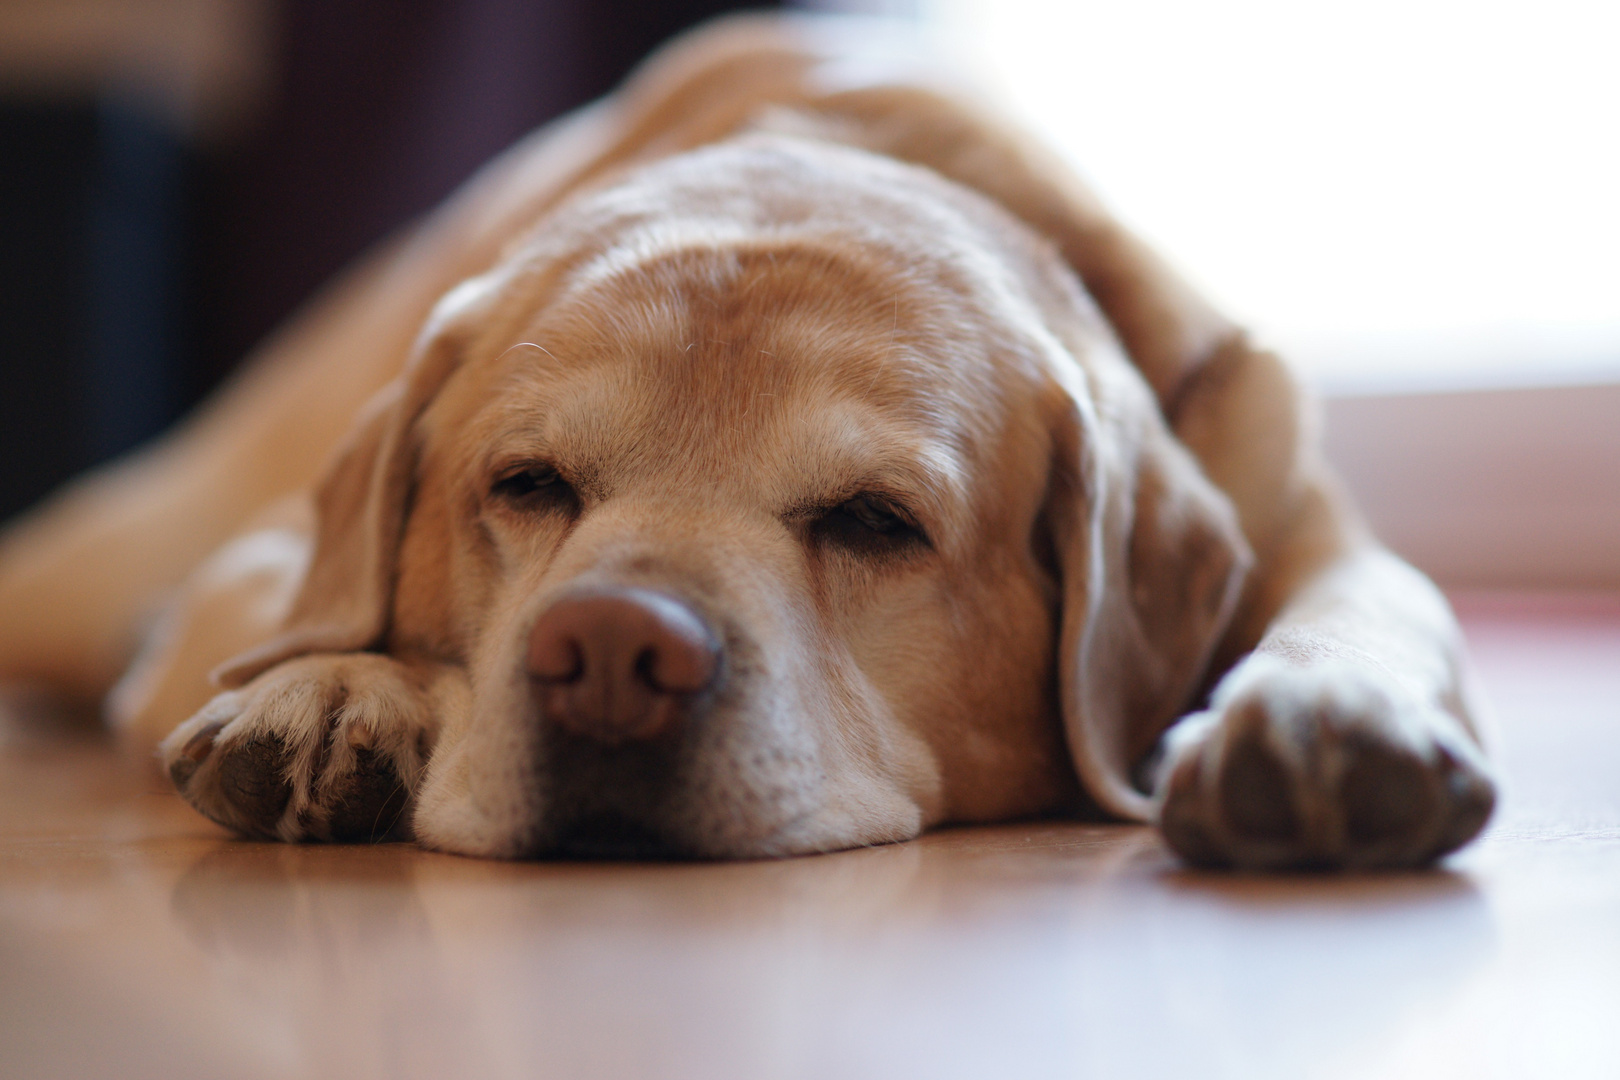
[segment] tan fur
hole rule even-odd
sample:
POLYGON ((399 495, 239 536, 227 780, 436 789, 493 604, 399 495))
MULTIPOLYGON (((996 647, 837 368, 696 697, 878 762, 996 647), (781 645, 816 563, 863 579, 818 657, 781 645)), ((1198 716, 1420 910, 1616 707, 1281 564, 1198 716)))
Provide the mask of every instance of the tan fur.
POLYGON ((571 780, 554 774, 521 663, 527 632, 550 599, 583 582, 634 583, 677 591, 722 632, 728 677, 657 805, 622 797, 679 850, 708 855, 787 853, 901 839, 931 825, 1076 810, 1084 795, 1117 816, 1154 819, 1191 859, 1252 865, 1412 863, 1435 857, 1477 832, 1490 808, 1491 785, 1471 735, 1456 628, 1434 588, 1373 544, 1334 491, 1290 374, 1194 296, 1052 159, 1002 120, 872 62, 848 76, 874 32, 840 23, 751 18, 721 23, 671 45, 615 96, 522 142, 270 344, 237 383, 146 457, 79 484, 10 532, 0 547, 0 674, 99 695, 131 653, 142 621, 179 588, 157 635, 111 699, 113 722, 135 740, 163 741, 163 760, 194 804, 235 828, 285 837, 344 835, 335 806, 369 755, 387 755, 422 842, 467 853, 514 855, 549 850, 571 780), (816 541, 815 514, 871 490, 914 511, 928 544, 869 558, 816 541), (555 466, 578 493, 578 516, 517 513, 491 493, 502 472, 538 460, 555 466), (259 821, 231 788, 273 746, 269 777, 292 793, 259 821), (264 507, 303 488, 314 495, 280 523, 251 525, 264 507), (1161 734, 1175 723, 1156 788, 1141 781, 1161 734), (1176 723, 1218 681, 1208 708, 1176 723), (200 675, 218 663, 221 696, 200 675))

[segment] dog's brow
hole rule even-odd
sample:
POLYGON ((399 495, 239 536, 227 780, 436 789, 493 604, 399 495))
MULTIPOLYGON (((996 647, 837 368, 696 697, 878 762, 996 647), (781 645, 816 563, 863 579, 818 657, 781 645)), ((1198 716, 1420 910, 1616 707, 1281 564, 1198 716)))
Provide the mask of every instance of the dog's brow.
POLYGON ((951 487, 937 471, 910 461, 886 460, 858 474, 845 497, 868 492, 896 497, 913 509, 932 519, 941 517, 942 506, 951 500, 954 494, 951 487))
POLYGON ((900 416, 888 409, 860 401, 843 400, 792 416, 794 442, 832 460, 860 462, 888 462, 917 473, 919 479, 931 487, 944 491, 960 487, 966 481, 966 470, 958 454, 950 447, 949 436, 955 425, 950 417, 914 413, 900 416))
POLYGON ((841 502, 864 492, 884 494, 901 500, 922 517, 936 521, 948 516, 947 508, 965 499, 963 470, 955 455, 935 440, 922 437, 911 438, 868 431, 860 442, 832 439, 812 451, 814 461, 800 482, 805 485, 790 502, 789 514, 806 512, 841 502))

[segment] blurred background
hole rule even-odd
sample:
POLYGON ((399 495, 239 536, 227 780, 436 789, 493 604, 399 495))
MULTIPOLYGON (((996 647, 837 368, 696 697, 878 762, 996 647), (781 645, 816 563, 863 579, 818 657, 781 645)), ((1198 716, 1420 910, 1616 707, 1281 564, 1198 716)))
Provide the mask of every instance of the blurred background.
POLYGON ((741 4, 716 0, 0 0, 0 463, 0 518, 7 517, 79 470, 148 438, 197 401, 300 302, 361 251, 438 202, 478 166, 529 129, 609 90, 651 47, 689 25, 741 4))
MULTIPOLYGON (((1363 0, 1355 5, 1266 0, 826 0, 793 5, 910 18, 1068 156, 1121 214, 1221 304, 1281 348, 1326 395, 1330 451, 1394 546, 1450 584, 1620 585, 1620 123, 1620 7, 1607 0, 1363 0)), ((9 517, 70 475, 153 436, 218 383, 253 345, 349 260, 441 199, 480 164, 528 129, 605 92, 666 36, 739 4, 705 0, 0 0, 0 518, 9 517)))

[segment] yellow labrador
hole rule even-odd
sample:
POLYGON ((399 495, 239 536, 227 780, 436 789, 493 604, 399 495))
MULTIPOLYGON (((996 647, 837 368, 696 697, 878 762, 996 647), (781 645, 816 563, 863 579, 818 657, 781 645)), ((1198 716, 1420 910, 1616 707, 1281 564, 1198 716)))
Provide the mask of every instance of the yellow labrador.
POLYGON ((1193 863, 1260 867, 1420 865, 1466 843, 1489 817, 1494 788, 1473 732, 1459 633, 1440 593, 1366 534, 1325 472, 1300 394, 1285 367, 1190 293, 1038 145, 911 72, 871 27, 753 17, 717 24, 668 47, 613 97, 537 133, 491 165, 413 233, 357 270, 270 344, 235 383, 161 446, 77 485, 10 531, 0 551, 0 674, 88 696, 106 693, 116 727, 156 743, 168 775, 199 811, 243 833, 289 840, 400 837, 467 854, 779 855, 901 840, 933 825, 1092 810, 1160 824, 1170 844, 1193 863))

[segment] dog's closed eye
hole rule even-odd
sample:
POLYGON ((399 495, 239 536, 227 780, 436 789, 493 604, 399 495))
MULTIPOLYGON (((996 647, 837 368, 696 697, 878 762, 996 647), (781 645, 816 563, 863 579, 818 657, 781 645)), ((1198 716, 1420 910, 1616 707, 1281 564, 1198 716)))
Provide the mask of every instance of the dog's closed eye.
POLYGON ((527 511, 562 510, 572 515, 578 512, 580 502, 578 493, 552 466, 542 463, 527 463, 520 467, 505 471, 491 486, 491 495, 505 503, 527 511))
POLYGON ((872 493, 863 493, 825 510, 812 521, 811 534, 816 542, 835 546, 856 554, 869 555, 899 554, 907 548, 931 547, 928 537, 905 508, 890 498, 872 493))

